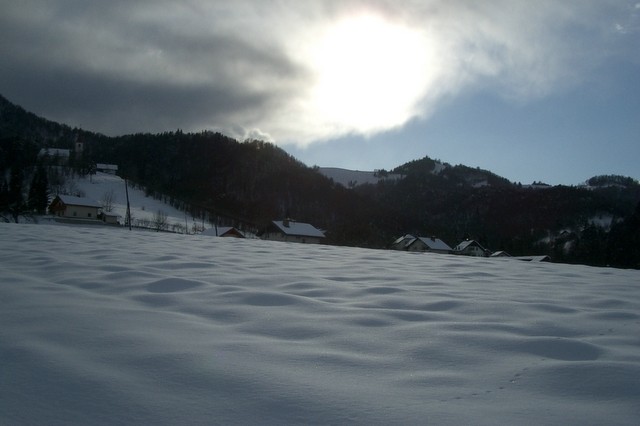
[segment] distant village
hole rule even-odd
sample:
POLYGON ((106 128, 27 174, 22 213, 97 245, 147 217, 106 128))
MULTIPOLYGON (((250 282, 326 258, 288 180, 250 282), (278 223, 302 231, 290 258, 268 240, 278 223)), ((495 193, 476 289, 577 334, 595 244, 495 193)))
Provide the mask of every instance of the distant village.
MULTIPOLYGON (((507 253, 503 251, 492 252, 474 240, 466 240, 461 242, 453 248, 436 236, 424 237, 407 234, 390 243, 390 249, 411 252, 424 252, 444 254, 451 254, 481 257, 512 257, 507 253)), ((61 221, 69 223, 85 223, 89 221, 114 225, 120 225, 119 217, 102 211, 101 204, 88 198, 65 195, 56 195, 49 207, 49 212, 61 221)), ((300 222, 290 219, 274 220, 265 228, 258 233, 257 237, 265 240, 312 244, 321 244, 325 237, 325 232, 308 223, 300 222)), ((236 227, 228 226, 215 226, 200 232, 204 235, 233 238, 246 238, 245 233, 236 227)), ((536 261, 550 261, 548 256, 522 256, 517 258, 521 260, 536 261)))
MULTIPOLYGON (((219 226, 215 223, 211 228, 198 230, 200 235, 228 238, 257 238, 265 240, 310 244, 322 244, 325 239, 325 232, 311 224, 294 220, 290 218, 271 221, 268 226, 255 233, 247 233, 235 226, 219 226)), ((56 221, 72 224, 100 224, 116 226, 129 226, 127 219, 123 221, 121 216, 112 213, 105 208, 104 204, 86 197, 61 194, 57 194, 48 206, 48 213, 54 216, 56 221)), ((452 247, 436 236, 420 236, 406 234, 389 243, 389 249, 400 251, 459 255, 479 257, 512 257, 504 251, 493 252, 482 246, 477 240, 465 240, 452 247)), ((58 166, 65 166, 72 154, 72 150, 55 148, 43 148, 38 156, 58 166)), ((118 165, 97 163, 91 171, 115 175, 118 171, 118 165)), ((550 261, 549 256, 522 256, 512 258, 529 261, 550 261)), ((83 154, 83 142, 76 141, 73 155, 77 157, 83 154)), ((155 229, 165 231, 164 227, 155 229)))

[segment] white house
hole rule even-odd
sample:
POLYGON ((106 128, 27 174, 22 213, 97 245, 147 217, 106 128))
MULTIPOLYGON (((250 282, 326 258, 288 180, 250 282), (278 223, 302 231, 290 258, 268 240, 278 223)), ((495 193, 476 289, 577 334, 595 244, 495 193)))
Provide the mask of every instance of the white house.
POLYGON ((310 224, 301 222, 298 222, 288 219, 280 221, 272 221, 270 225, 261 233, 261 237, 266 240, 293 242, 308 243, 320 243, 325 237, 324 233, 310 224))
POLYGON ((51 203, 48 210, 57 217, 79 219, 87 219, 98 220, 98 217, 101 206, 99 203, 88 198, 77 197, 66 195, 57 195, 51 203))

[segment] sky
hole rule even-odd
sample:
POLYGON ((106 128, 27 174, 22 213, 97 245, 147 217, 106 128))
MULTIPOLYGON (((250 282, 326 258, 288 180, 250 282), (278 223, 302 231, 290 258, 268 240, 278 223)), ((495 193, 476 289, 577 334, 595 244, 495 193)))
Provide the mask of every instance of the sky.
POLYGON ((597 174, 618 174, 640 179, 640 4, 637 0, 494 1, 442 0, 290 0, 184 1, 0 0, 0 93, 15 104, 51 120, 113 136, 137 132, 190 131, 215 130, 242 141, 255 138, 273 142, 309 166, 339 167, 357 170, 389 169, 424 156, 492 171, 515 182, 541 181, 552 184, 578 184, 597 174))

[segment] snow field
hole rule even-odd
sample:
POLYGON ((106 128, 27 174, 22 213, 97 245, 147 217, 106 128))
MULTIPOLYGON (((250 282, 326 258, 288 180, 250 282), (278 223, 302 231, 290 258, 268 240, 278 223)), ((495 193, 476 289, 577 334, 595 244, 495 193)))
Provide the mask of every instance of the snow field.
POLYGON ((0 224, 0 424, 385 424, 489 425, 502 424, 636 424, 640 413, 640 271, 452 256, 136 231, 115 228, 14 224, 0 224))

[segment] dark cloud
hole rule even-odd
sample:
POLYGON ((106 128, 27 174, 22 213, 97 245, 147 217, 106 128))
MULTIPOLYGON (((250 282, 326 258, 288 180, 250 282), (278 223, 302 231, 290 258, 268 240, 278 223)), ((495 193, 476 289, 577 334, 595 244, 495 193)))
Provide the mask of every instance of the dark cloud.
POLYGON ((0 20, 3 35, 0 48, 5 65, 0 68, 0 91, 11 100, 52 119, 110 134, 144 131, 159 131, 180 128, 195 130, 216 127, 237 127, 243 120, 256 121, 269 109, 296 80, 296 69, 280 51, 262 49, 260 39, 252 43, 252 38, 190 30, 177 31, 176 26, 162 21, 144 20, 136 22, 116 12, 118 6, 108 2, 100 2, 88 9, 83 2, 61 1, 48 3, 48 9, 32 16, 27 4, 23 15, 15 8, 0 20), (118 16, 120 21, 108 22, 118 16))
POLYGON ((44 73, 40 72, 0 75, 5 82, 15 87, 20 87, 19 95, 34 104, 33 110, 54 120, 112 135, 139 132, 158 132, 180 128, 192 130, 212 128, 219 122, 226 122, 237 119, 237 116, 257 114, 269 103, 269 97, 265 95, 221 86, 199 85, 186 86, 152 82, 131 81, 108 75, 89 74, 70 70, 49 70, 44 73))

